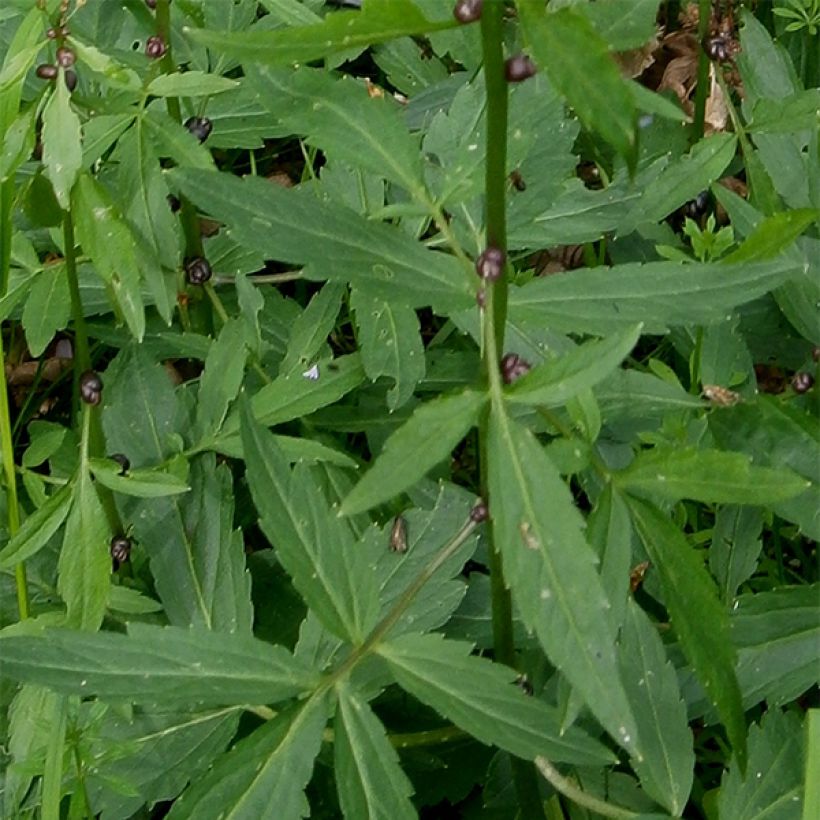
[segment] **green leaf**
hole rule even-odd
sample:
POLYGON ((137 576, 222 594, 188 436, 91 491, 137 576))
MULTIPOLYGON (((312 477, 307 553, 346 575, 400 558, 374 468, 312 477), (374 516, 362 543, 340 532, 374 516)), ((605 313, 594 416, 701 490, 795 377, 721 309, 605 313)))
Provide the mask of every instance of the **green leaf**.
POLYGON ((720 816, 734 820, 752 820, 765 817, 775 817, 779 820, 799 820, 802 813, 803 788, 802 777, 804 764, 803 729, 798 715, 790 712, 784 713, 777 709, 771 709, 763 715, 759 725, 752 725, 748 733, 749 763, 745 770, 734 761, 722 778, 718 801, 720 816))
POLYGON ((238 81, 196 70, 191 70, 183 73, 161 74, 151 81, 146 90, 148 94, 163 97, 185 97, 208 96, 221 93, 235 88, 239 86, 238 81))
POLYGON ((543 4, 536 0, 517 0, 523 36, 538 66, 545 70, 551 81, 566 98, 584 125, 601 136, 633 167, 637 159, 636 110, 632 95, 616 64, 609 56, 607 44, 582 13, 572 8, 562 8, 552 14, 545 13, 543 4))
POLYGON ((57 201, 63 210, 68 210, 70 203, 70 193, 82 164, 81 130, 79 118, 72 108, 70 103, 71 95, 64 81, 64 71, 61 69, 53 91, 43 111, 42 118, 43 163, 46 175, 52 184, 57 201))
POLYGON ((640 198, 621 221, 618 227, 618 236, 626 236, 641 224, 658 221, 689 200, 694 198, 703 190, 720 177, 735 155, 737 147, 737 137, 733 134, 723 133, 704 138, 696 143, 688 154, 673 161, 652 180, 647 183, 640 198))
POLYGON ((378 610, 378 598, 374 577, 367 567, 364 555, 356 549, 349 528, 334 513, 304 465, 291 469, 271 435, 252 417, 249 402, 242 403, 242 434, 248 480, 262 529, 275 548, 277 556, 292 578, 294 585, 327 629, 343 639, 361 642, 374 623, 378 610))
POLYGON ((411 0, 369 0, 363 11, 339 12, 328 15, 321 23, 303 26, 294 26, 279 30, 226 33, 185 28, 185 32, 193 41, 204 45, 215 52, 247 62, 255 62, 271 65, 285 65, 309 62, 319 58, 353 49, 362 48, 403 36, 423 35, 435 31, 452 28, 457 25, 455 20, 432 22, 426 19, 411 0))
POLYGON ((210 151, 180 123, 161 110, 149 107, 142 119, 142 123, 153 144, 154 150, 159 157, 170 157, 180 166, 210 170, 214 168, 214 162, 210 151))
POLYGON ((746 125, 746 131, 753 133, 766 133, 793 132, 801 128, 813 128, 817 121, 817 112, 820 107, 820 88, 808 88, 794 93, 783 99, 761 98, 754 104, 752 122, 746 125))
POLYGON ((623 681, 638 724, 638 729, 644 755, 642 760, 633 760, 632 765, 646 793, 675 816, 681 816, 688 800, 693 780, 694 757, 692 733, 689 729, 686 708, 681 696, 675 669, 668 659, 657 628, 635 602, 629 598, 621 637, 619 658, 623 681))
POLYGON ((483 658, 470 656, 471 645, 463 642, 447 641, 439 635, 415 635, 397 638, 379 646, 377 650, 386 661, 401 687, 483 743, 493 745, 529 761, 541 754, 551 760, 586 765, 608 764, 613 759, 610 752, 579 729, 571 728, 562 733, 558 712, 541 700, 529 697, 515 684, 516 671, 483 658))
POLYGON ((297 661, 285 649, 262 642, 248 635, 209 632, 175 627, 162 627, 131 622, 127 635, 111 632, 90 633, 55 629, 25 635, 0 637, 4 674, 15 680, 40 683, 60 692, 138 703, 152 703, 170 707, 197 702, 203 705, 238 705, 250 703, 273 703, 287 699, 312 688, 317 682, 314 673, 297 661))
POLYGON ((522 287, 512 289, 510 295, 511 318, 516 321, 542 322, 555 330, 570 332, 606 333, 644 322, 643 332, 649 334, 664 333, 669 327, 688 324, 704 324, 722 319, 728 309, 752 300, 776 287, 800 272, 795 262, 782 258, 773 261, 736 265, 662 262, 621 264, 615 269, 601 267, 567 272, 552 276, 537 278, 522 287))
POLYGON ((74 491, 72 505, 66 523, 65 534, 58 564, 57 589, 66 605, 67 615, 66 625, 80 629, 93 631, 99 628, 107 607, 110 584, 111 564, 109 545, 111 534, 106 514, 94 485, 88 472, 82 468, 74 491))
POLYGON ((637 325, 603 340, 589 342, 559 357, 546 360, 513 384, 506 394, 510 402, 531 405, 555 406, 564 404, 581 392, 594 386, 611 374, 631 351, 640 337, 642 325, 637 325))
POLYGON ((659 0, 598 0, 598 2, 580 6, 579 10, 588 18, 597 32, 615 52, 639 48, 656 34, 656 20, 659 0))
POLYGON ((820 218, 820 211, 812 209, 796 209, 772 215, 759 222, 751 233, 737 249, 722 260, 726 264, 735 264, 743 262, 754 262, 775 257, 780 252, 791 245, 803 232, 820 218))
POLYGON ((739 760, 745 763, 745 723, 740 691, 734 669, 736 655, 729 633, 728 613, 718 600, 714 584, 700 560, 681 532, 664 514, 648 503, 628 498, 631 514, 651 562, 660 576, 665 604, 682 648, 726 728, 729 739, 739 760))
POLYGON ((760 508, 737 505, 728 505, 721 508, 716 515, 711 543, 709 549, 709 568, 718 583, 723 601, 728 604, 732 601, 740 585, 752 576, 757 566, 762 547, 761 534, 764 511, 760 508))
POLYGON ((437 464, 449 456, 453 449, 477 422, 479 413, 486 400, 484 392, 464 391, 457 394, 437 398, 418 407, 408 421, 392 434, 369 470, 343 502, 340 511, 341 516, 365 511, 394 497, 412 486, 437 464))
POLYGON ((45 268, 33 281, 22 315, 22 321, 26 334, 26 340, 32 357, 40 357, 53 338, 56 332, 67 327, 71 309, 67 274, 63 265, 53 265, 45 268))
POLYGON ((807 727, 807 740, 805 774, 805 790, 802 820, 809 820, 820 813, 820 779, 813 775, 820 767, 820 709, 813 708, 808 710, 806 715, 807 727))
POLYGON ((35 146, 35 127, 37 119, 37 111, 36 106, 31 106, 28 110, 23 112, 16 117, 10 125, 5 135, 0 153, 0 182, 4 182, 14 174, 19 166, 29 158, 35 146))
POLYGON ((455 257, 428 250, 398 227, 370 221, 339 204, 323 202, 308 192, 278 187, 261 178, 251 177, 241 180, 229 174, 178 168, 167 173, 172 182, 201 208, 229 226, 234 239, 270 258, 291 263, 313 265, 306 273, 311 278, 365 284, 379 296, 416 307, 432 305, 441 313, 474 305, 474 284, 455 257))
POLYGON ((325 71, 302 68, 292 73, 260 68, 249 72, 249 76, 265 104, 292 133, 307 135, 307 142, 320 148, 330 158, 376 174, 400 185, 423 201, 428 198, 422 174, 422 162, 418 136, 410 133, 404 121, 401 105, 389 94, 371 97, 364 83, 346 75, 339 78, 325 71))
POLYGON ((228 412, 229 406, 237 396, 243 380, 248 351, 244 343, 245 331, 242 317, 229 319, 222 328, 209 350, 201 378, 197 403, 194 433, 197 438, 202 438, 215 433, 219 430, 228 412))
POLYGON ((615 630, 608 620, 609 605, 596 569, 596 557, 583 536, 584 520, 574 504, 569 490, 536 437, 509 417, 506 409, 500 402, 492 406, 487 443, 489 493, 495 542, 502 553, 505 577, 525 625, 536 634, 548 657, 583 697, 593 714, 619 743, 636 754, 640 740, 618 672, 614 646, 615 630))
POLYGON ((387 406, 392 411, 404 405, 412 396, 416 386, 425 376, 424 348, 420 336, 419 320, 415 310, 399 303, 374 296, 364 287, 356 287, 351 296, 351 307, 354 311, 359 331, 358 341, 361 348, 362 361, 368 378, 374 381, 385 375, 394 381, 394 386, 387 394, 387 406))
POLYGON ((168 816, 169 820, 184 820, 189 817, 198 820, 253 820, 270 817, 292 820, 309 816, 310 812, 304 792, 312 773, 315 759, 320 749, 328 712, 327 698, 315 696, 305 703, 294 706, 279 714, 236 744, 231 750, 216 761, 208 773, 187 790, 175 803, 168 816))
POLYGON ((613 479, 617 488, 640 495, 676 501, 686 498, 705 502, 767 505, 791 498, 804 492, 811 483, 790 470, 753 466, 746 454, 714 450, 700 450, 693 448, 672 448, 658 447, 640 452, 630 466, 614 475, 613 479))
POLYGON ((135 468, 128 471, 125 475, 121 475, 121 465, 109 459, 90 459, 89 465, 92 472, 99 483, 118 493, 144 498, 153 498, 189 492, 190 487, 183 479, 167 471, 135 468))
POLYGON ((72 502, 73 486, 69 484, 59 489, 47 501, 25 520, 20 528, 0 552, 0 569, 8 569, 28 559, 44 547, 60 527, 68 515, 72 502))
POLYGON ((334 743, 336 780, 340 803, 344 816, 353 820, 368 818, 375 820, 412 820, 418 816, 409 798, 414 789, 401 769, 396 751, 389 743, 384 727, 364 700, 344 684, 337 687, 338 701, 334 743))
POLYGON ((145 330, 145 317, 140 285, 140 268, 133 234, 115 208, 107 192, 93 177, 85 173, 80 175, 74 194, 72 210, 75 221, 78 239, 86 254, 91 257, 96 272, 106 284, 134 337, 141 341, 145 330))

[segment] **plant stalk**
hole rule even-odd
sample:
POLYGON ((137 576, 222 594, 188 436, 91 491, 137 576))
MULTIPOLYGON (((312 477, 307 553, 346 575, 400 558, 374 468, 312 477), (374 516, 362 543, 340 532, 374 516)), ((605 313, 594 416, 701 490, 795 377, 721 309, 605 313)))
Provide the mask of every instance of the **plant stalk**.
POLYGON ((705 111, 706 103, 709 93, 709 77, 710 59, 704 48, 704 43, 708 35, 711 12, 711 0, 699 0, 699 14, 698 37, 699 42, 698 53, 697 80, 694 113, 694 121, 691 143, 695 143, 703 137, 705 126, 705 111))
MULTIPOLYGON (((505 75, 503 46, 504 4, 500 2, 484 3, 481 19, 482 50, 486 93, 486 140, 485 215, 486 247, 494 247, 507 254, 506 220, 506 180, 508 113, 508 85, 505 75)), ((494 282, 486 282, 482 354, 483 371, 486 385, 493 398, 482 415, 479 427, 480 481, 482 497, 492 505, 488 492, 488 434, 492 406, 496 401, 503 401, 499 362, 503 349, 507 312, 508 290, 508 267, 505 263, 502 275, 494 282)), ((493 528, 489 526, 489 565, 491 580, 492 612, 495 660, 514 668, 516 664, 511 596, 504 580, 501 556, 493 537, 493 528)), ((537 775, 531 764, 512 757, 512 771, 521 815, 532 820, 542 820, 544 816, 537 775)))

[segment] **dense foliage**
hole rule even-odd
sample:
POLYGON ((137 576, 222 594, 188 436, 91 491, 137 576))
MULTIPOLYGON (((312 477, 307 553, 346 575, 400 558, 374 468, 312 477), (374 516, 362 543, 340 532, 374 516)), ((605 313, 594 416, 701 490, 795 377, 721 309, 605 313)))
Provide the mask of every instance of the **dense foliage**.
POLYGON ((2 818, 465 818, 721 817, 820 818, 820 719, 818 715, 820 476, 817 306, 820 302, 820 8, 816 0, 595 0, 172 0, 5 0, 0 7, 0 304, 5 385, 0 394, 0 754, 2 818))

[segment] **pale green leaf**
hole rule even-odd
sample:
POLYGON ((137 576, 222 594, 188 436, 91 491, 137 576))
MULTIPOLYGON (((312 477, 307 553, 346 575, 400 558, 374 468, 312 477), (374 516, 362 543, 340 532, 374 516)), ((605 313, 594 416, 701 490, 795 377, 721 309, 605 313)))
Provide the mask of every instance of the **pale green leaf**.
POLYGON ((478 420, 478 415, 487 398, 483 392, 464 391, 457 394, 440 397, 418 407, 408 421, 392 434, 370 469, 342 503, 340 514, 350 515, 367 510, 392 498, 411 487, 431 469, 446 458, 478 420))
POLYGON ((394 386, 387 394, 387 406, 392 411, 404 405, 412 396, 416 386, 425 376, 424 348, 419 333, 419 321, 415 311, 409 307, 390 300, 372 296, 365 287, 356 287, 351 296, 351 306, 354 311, 359 331, 358 341, 361 349, 362 361, 367 375, 373 382, 384 375, 394 380, 394 386))
POLYGON ((760 261, 771 258, 790 246, 803 232, 820 218, 820 211, 809 209, 796 209, 768 216, 757 224, 742 244, 734 251, 722 260, 726 264, 760 261))
POLYGON ((10 125, 5 135, 0 152, 0 183, 3 183, 14 174, 18 167, 30 157, 35 145, 35 128, 37 117, 37 106, 32 106, 17 116, 10 125))
POLYGON ((508 416, 506 408, 499 402, 492 407, 487 445, 491 515, 495 539, 502 555, 505 579, 511 588, 513 599, 526 626, 536 634, 548 657, 583 697, 591 711, 612 736, 627 749, 636 754, 641 740, 618 673, 615 651, 615 630, 608 620, 610 607, 596 568, 596 557, 583 535, 584 522, 568 488, 536 437, 508 416))
POLYGON ((682 649, 726 728, 733 750, 740 760, 745 761, 745 721, 738 682, 734 669, 736 654, 730 636, 727 610, 720 603, 714 583, 701 561, 678 528, 664 514, 648 503, 630 498, 628 502, 631 514, 653 567, 660 576, 665 604, 682 649))
POLYGON ((513 320, 541 322, 556 330, 575 332, 605 333, 644 322, 644 334, 664 333, 669 327, 688 324, 704 324, 722 319, 730 308, 751 301, 800 273, 799 267, 791 260, 781 258, 772 261, 735 265, 716 263, 696 263, 684 265, 674 262, 628 263, 613 269, 602 267, 572 271, 546 277, 539 277, 522 287, 512 289, 510 295, 510 312, 513 320))
MULTIPOLYGON (((752 725, 748 735, 749 761, 744 772, 735 759, 722 778, 718 801, 720 816, 734 820, 759 820, 763 818, 776 818, 780 820, 800 820, 803 808, 804 731, 797 713, 770 709, 763 716, 759 724, 752 725)), ((816 777, 816 771, 809 776, 816 777)))
POLYGON ((162 612, 162 605, 133 588, 121 585, 111 585, 108 608, 111 611, 128 615, 139 615, 158 612, 162 612))
POLYGON ((615 52, 639 48, 656 34, 656 17, 660 0, 598 0, 598 2, 582 5, 578 8, 590 21, 597 32, 615 52))
POLYGON ((677 501, 684 498, 707 502, 767 505, 788 499, 803 493, 810 485, 808 481, 790 470, 754 466, 746 454, 724 451, 682 447, 669 448, 660 447, 640 452, 630 466, 613 477, 616 486, 623 490, 640 495, 677 501))
POLYGON ((636 110, 632 95, 616 64, 609 56, 607 44, 584 15, 574 8, 562 8, 552 14, 545 13, 543 4, 537 0, 519 0, 518 5, 523 36, 537 65, 546 72, 551 81, 566 98, 586 127, 600 134, 632 167, 637 159, 636 110))
POLYGON ((342 638, 361 642, 373 624, 378 612, 378 596, 373 575, 367 568, 364 554, 356 548, 349 528, 336 516, 304 464, 292 470, 271 435, 252 417, 249 401, 242 404, 242 434, 248 480, 262 529, 274 547, 278 558, 291 576, 294 585, 328 630, 342 638))
POLYGON ((214 763, 213 767, 177 800, 168 816, 169 820, 257 820, 274 817, 283 820, 297 820, 310 814, 304 792, 312 773, 315 759, 320 749, 328 712, 327 698, 315 696, 305 703, 287 709, 244 738, 214 763))
POLYGON ((603 340, 589 342, 557 358, 548 359, 515 382, 506 395, 510 402, 534 405, 555 406, 564 404, 583 391, 592 387, 610 375, 631 351, 640 337, 642 325, 637 325, 603 340))
POLYGON ((187 36, 217 53, 233 57, 246 62, 257 62, 270 65, 284 65, 307 62, 336 53, 369 46, 403 36, 422 35, 456 26, 454 19, 438 22, 428 21, 411 0, 370 0, 363 11, 339 12, 328 15, 322 22, 313 25, 295 26, 277 30, 228 33, 190 29, 185 29, 187 36))
POLYGON ((310 278, 334 280, 366 285, 380 296, 416 307, 431 305, 442 312, 474 305, 474 281, 454 257, 429 250, 395 226, 374 222, 337 203, 325 203, 305 190, 284 189, 258 177, 248 177, 242 180, 230 174, 209 172, 187 168, 177 168, 167 173, 172 182, 201 208, 229 226, 236 240, 270 258, 289 263, 311 265, 307 273, 310 278))
POLYGON ((237 87, 238 81, 196 70, 191 70, 183 73, 161 74, 150 82, 147 89, 148 94, 163 97, 183 97, 208 96, 221 93, 237 87))
POLYGON ((111 533, 105 512, 89 473, 82 468, 74 490, 71 509, 67 518, 63 543, 59 558, 58 567, 57 589, 66 605, 68 626, 86 630, 96 630, 101 625, 108 601, 112 563, 109 548, 111 533))
POLYGON ((127 635, 108 631, 94 633, 55 629, 25 635, 0 637, 4 674, 15 680, 40 683, 61 692, 104 699, 159 704, 170 707, 197 702, 204 705, 239 705, 249 703, 273 703, 290 698, 317 685, 315 674, 300 663, 287 651, 247 635, 210 632, 186 628, 153 626, 131 622, 127 635))
POLYGON ((72 36, 69 41, 80 62, 92 71, 103 75, 106 79, 108 84, 137 92, 141 90, 142 83, 137 72, 129 68, 114 58, 92 45, 82 43, 72 36))
POLYGON ((675 670, 667 656, 657 628, 630 597, 621 636, 619 659, 624 684, 637 721, 643 752, 643 760, 633 760, 632 764, 646 793, 675 816, 680 816, 687 803, 693 780, 694 757, 692 733, 689 729, 686 708, 682 699, 675 670))
POLYGON ((384 727, 364 700, 348 687, 337 686, 338 701, 334 743, 336 780, 340 803, 344 816, 353 820, 413 820, 418 815, 409 798, 414 789, 402 770, 395 750, 388 741, 384 727))
POLYGON ((62 68, 55 82, 54 90, 43 111, 42 118, 43 161, 46 175, 52 184, 57 201, 63 210, 68 210, 70 203, 70 193, 82 164, 81 130, 79 118, 71 106, 71 94, 64 83, 64 72, 62 68))
POLYGON ((125 475, 121 475, 121 465, 109 459, 90 459, 89 466, 96 480, 113 491, 127 495, 145 498, 153 498, 189 492, 190 487, 185 480, 167 471, 141 468, 130 469, 125 475))
POLYGON ((486 659, 470 656, 471 644, 445 640, 439 635, 415 635, 402 636, 379 646, 377 651, 387 662, 398 683, 412 695, 482 742, 496 746, 522 758, 532 760, 539 754, 556 761, 598 766, 612 760, 611 752, 580 730, 571 728, 562 733, 558 712, 544 702, 526 695, 514 684, 516 671, 486 659))
POLYGON ((0 552, 0 569, 8 569, 28 559, 42 548, 58 530, 68 515, 72 502, 73 485, 68 485, 61 488, 30 516, 25 520, 20 528, 0 552))

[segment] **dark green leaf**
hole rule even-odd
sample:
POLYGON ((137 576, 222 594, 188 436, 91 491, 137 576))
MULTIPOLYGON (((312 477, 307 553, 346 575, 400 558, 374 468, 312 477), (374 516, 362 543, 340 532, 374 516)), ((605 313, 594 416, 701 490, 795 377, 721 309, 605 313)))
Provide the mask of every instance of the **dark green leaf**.
POLYGON ((327 699, 315 695, 305 703, 286 710, 244 738, 216 762, 206 775, 190 788, 177 800, 168 816, 170 820, 193 818, 197 820, 255 820, 259 818, 275 817, 284 820, 296 820, 311 814, 303 792, 313 772, 314 761, 320 749, 328 712, 327 699))
POLYGON ((390 436, 371 468, 342 503, 340 514, 349 515, 365 511, 394 497, 411 487, 438 463, 447 458, 453 449, 477 422, 479 413, 487 395, 476 391, 464 391, 454 395, 437 398, 417 408, 409 420, 390 436), (419 447, 421 441, 426 445, 419 447))
POLYGON ((639 747, 636 725, 619 677, 615 654, 615 628, 607 619, 610 608, 595 566, 597 559, 583 536, 583 519, 573 502, 570 491, 536 438, 508 416, 506 408, 501 403, 492 407, 488 436, 489 492, 495 540, 502 554, 505 579, 511 588, 514 601, 526 626, 535 633, 551 661, 580 693, 595 716, 618 742, 634 753, 639 747))
POLYGON ((273 438, 252 416, 249 402, 242 403, 242 434, 248 479, 263 531, 276 549, 277 556, 292 577, 294 585, 327 628, 339 637, 356 642, 362 641, 374 623, 378 609, 378 597, 373 576, 365 562, 365 555, 356 549, 349 528, 336 515, 303 465, 292 471, 273 438))
POLYGON ((418 816, 409 798, 414 789, 400 767, 398 756, 388 741, 384 727, 367 704, 345 685, 337 687, 338 701, 334 743, 336 780, 340 803, 345 817, 354 820, 369 818, 373 820, 412 820, 418 816))
POLYGON ((47 266, 34 280, 22 314, 22 320, 30 353, 34 357, 41 356, 57 331, 64 329, 68 323, 71 308, 67 274, 63 265, 47 266))
POLYGON ((485 659, 469 656, 471 644, 443 640, 440 635, 407 635, 381 645, 377 650, 387 661, 399 684, 414 696, 484 743, 490 744, 523 758, 532 760, 539 754, 552 760, 599 766, 612 760, 611 753, 579 729, 571 728, 562 733, 558 712, 540 700, 526 696, 515 683, 516 671, 485 659))
POLYGON ((293 26, 280 30, 227 33, 187 29, 186 33, 191 39, 208 47, 216 53, 228 55, 246 62, 257 62, 270 65, 284 65, 307 62, 336 53, 369 46, 403 36, 420 35, 453 27, 457 24, 452 18, 441 22, 432 22, 426 19, 410 0, 369 0, 364 11, 334 13, 315 25, 293 26))
POLYGON ((686 539, 668 517, 646 502, 629 499, 630 511, 653 567, 659 572, 665 603, 682 648, 726 728, 728 736, 738 759, 745 763, 745 721, 738 682, 734 671, 735 651, 730 638, 728 615, 718 599, 714 583, 686 539))
POLYGON ((723 601, 727 604, 733 600, 739 586, 750 577, 756 569, 762 545, 761 534, 763 509, 736 505, 728 505, 721 508, 716 515, 711 544, 709 548, 709 567, 718 583, 723 601))
POLYGON ((250 703, 275 703, 310 689, 316 684, 314 673, 293 658, 285 649, 262 642, 248 635, 208 632, 187 628, 161 627, 130 623, 128 635, 111 632, 90 633, 56 629, 19 636, 0 637, 4 674, 16 680, 40 683, 61 692, 107 699, 175 706, 197 702, 203 705, 238 705, 250 703))

